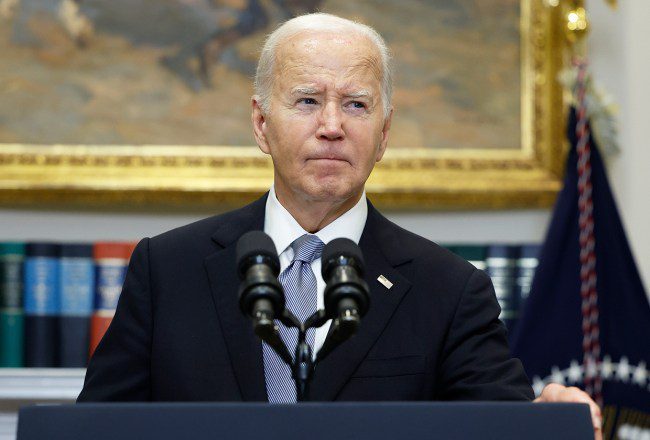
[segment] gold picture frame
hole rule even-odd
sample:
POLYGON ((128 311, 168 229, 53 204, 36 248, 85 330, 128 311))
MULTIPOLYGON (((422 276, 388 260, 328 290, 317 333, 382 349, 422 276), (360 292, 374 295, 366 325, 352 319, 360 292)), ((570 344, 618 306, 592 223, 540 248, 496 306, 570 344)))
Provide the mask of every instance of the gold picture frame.
MULTIPOLYGON (((459 150, 390 148, 369 179, 366 189, 371 199, 383 209, 426 209, 529 208, 550 206, 559 190, 565 144, 564 138, 563 91, 556 78, 562 66, 565 42, 560 11, 543 0, 521 0, 521 149, 463 149, 459 150)), ((215 205, 240 205, 255 198, 268 189, 273 175, 271 161, 254 147, 173 146, 43 145, 0 144, 0 202, 3 206, 24 207, 155 209, 213 209, 215 205)))

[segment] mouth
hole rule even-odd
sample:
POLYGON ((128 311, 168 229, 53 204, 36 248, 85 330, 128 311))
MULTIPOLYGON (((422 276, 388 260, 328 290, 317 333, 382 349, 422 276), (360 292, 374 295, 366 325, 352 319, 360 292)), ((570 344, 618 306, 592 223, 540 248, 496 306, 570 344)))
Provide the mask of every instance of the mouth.
POLYGON ((308 160, 317 161, 322 161, 339 162, 347 162, 346 160, 337 158, 314 158, 308 160))
POLYGON ((334 162, 349 162, 349 161, 342 157, 338 156, 317 156, 306 159, 309 161, 315 161, 334 162))
POLYGON ((348 167, 350 163, 346 160, 338 157, 318 157, 316 158, 311 158, 307 160, 307 163, 310 164, 321 172, 327 172, 325 173, 333 172, 337 173, 341 170, 348 167))

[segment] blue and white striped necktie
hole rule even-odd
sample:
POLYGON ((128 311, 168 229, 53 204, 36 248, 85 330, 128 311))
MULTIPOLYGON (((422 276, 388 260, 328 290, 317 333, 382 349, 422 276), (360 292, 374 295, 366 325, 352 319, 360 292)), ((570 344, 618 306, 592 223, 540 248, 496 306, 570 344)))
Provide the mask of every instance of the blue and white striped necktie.
MULTIPOLYGON (((311 268, 311 263, 321 256, 324 244, 316 235, 305 234, 294 241, 291 245, 294 251, 294 258, 287 268, 279 276, 279 280, 284 289, 287 307, 302 323, 317 310, 317 284, 315 276, 311 268)), ((291 370, 275 352, 271 347, 263 342, 263 355, 267 394, 270 403, 296 403, 296 388, 291 374, 291 370)), ((294 328, 288 328, 276 320, 279 332, 293 358, 298 340, 298 330, 294 328)), ((314 328, 307 331, 307 341, 313 348, 314 338, 314 328)))

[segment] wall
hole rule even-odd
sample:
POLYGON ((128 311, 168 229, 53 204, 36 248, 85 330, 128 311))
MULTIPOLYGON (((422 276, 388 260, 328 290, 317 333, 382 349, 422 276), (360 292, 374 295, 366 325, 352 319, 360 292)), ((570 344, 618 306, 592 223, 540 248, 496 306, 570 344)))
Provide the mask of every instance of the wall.
POLYGON ((604 0, 587 0, 587 8, 591 12, 592 28, 590 40, 591 61, 595 77, 613 96, 620 107, 620 134, 621 154, 609 162, 610 180, 637 264, 646 287, 646 293, 650 294, 650 238, 647 229, 650 225, 650 174, 650 147, 647 133, 650 123, 650 117, 647 106, 650 101, 650 27, 650 3, 646 0, 621 0, 619 9, 613 13, 606 5, 604 0))
MULTIPOLYGON (((587 6, 591 14, 593 29, 590 37, 591 57, 594 75, 612 94, 621 107, 621 136, 622 154, 610 162, 610 178, 638 265, 647 286, 650 281, 650 241, 646 227, 650 225, 649 180, 647 170, 650 163, 650 150, 645 140, 645 131, 650 121, 645 103, 650 103, 650 60, 648 44, 650 40, 650 3, 646 0, 622 0, 619 11, 613 12, 606 7, 604 0, 588 0, 587 6)), ((102 239, 134 239, 155 234, 200 218, 196 215, 66 212, 15 210, 0 210, 0 240, 15 239, 97 240, 102 239)), ((547 210, 493 212, 393 213, 389 217, 406 228, 438 242, 503 242, 542 241, 549 217, 547 210)))

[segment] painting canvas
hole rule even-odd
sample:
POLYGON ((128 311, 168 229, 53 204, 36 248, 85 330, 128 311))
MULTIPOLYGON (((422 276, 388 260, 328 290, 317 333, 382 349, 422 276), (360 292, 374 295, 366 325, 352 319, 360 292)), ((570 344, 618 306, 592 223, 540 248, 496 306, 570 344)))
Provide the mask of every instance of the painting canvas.
POLYGON ((371 175, 365 188, 375 204, 383 209, 509 208, 550 206, 561 184, 564 140, 564 96, 557 78, 563 64, 565 15, 562 5, 544 0, 149 0, 0 0, 0 204, 4 206, 151 209, 208 209, 216 205, 241 205, 267 190, 273 179, 272 161, 255 147, 250 125, 250 101, 255 63, 265 36, 286 19, 306 12, 323 11, 341 15, 374 26, 385 38, 393 54, 395 67, 394 115, 387 153, 371 175))
POLYGON ((517 149, 521 148, 520 0, 305 0, 0 0, 0 144, 169 145, 254 146, 250 123, 250 101, 256 59, 265 36, 286 18, 312 11, 332 12, 374 26, 386 38, 396 65, 394 100, 396 111, 389 146, 393 149, 517 149))

